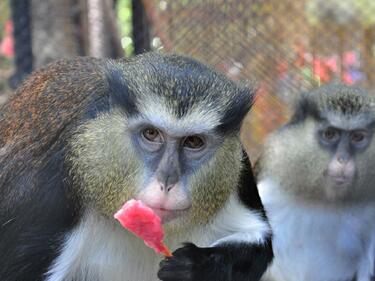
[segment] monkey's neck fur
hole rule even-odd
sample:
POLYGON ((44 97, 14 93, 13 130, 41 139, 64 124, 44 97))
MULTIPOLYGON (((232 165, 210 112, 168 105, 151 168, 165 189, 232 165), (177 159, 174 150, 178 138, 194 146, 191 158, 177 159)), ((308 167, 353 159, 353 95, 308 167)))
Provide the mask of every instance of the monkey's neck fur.
MULTIPOLYGON (((154 253, 153 250, 145 246, 142 240, 125 230, 114 220, 110 220, 92 210, 87 210, 81 221, 77 227, 71 234, 66 237, 64 249, 61 256, 57 260, 50 270, 48 281, 99 280, 123 281, 150 280, 156 280, 156 274, 159 263, 163 257, 154 253)), ((183 234, 177 235, 172 239, 166 239, 165 242, 172 250, 181 245, 181 241, 194 241, 199 245, 208 245, 215 241, 213 231, 208 228, 205 232, 191 230, 183 234)))
POLYGON ((260 181, 258 185, 261 198, 267 212, 273 233, 273 239, 275 259, 262 280, 267 281, 325 281, 330 280, 334 281, 353 280, 355 275, 359 281, 368 281, 373 271, 373 252, 375 248, 375 235, 370 236, 375 230, 375 208, 373 204, 337 207, 333 204, 329 205, 307 203, 296 200, 285 194, 278 184, 268 178, 260 181))
MULTIPOLYGON (((85 213, 77 227, 71 233, 67 235, 60 255, 51 266, 46 281, 95 281, 139 281, 156 281, 156 273, 162 256, 156 255, 153 250, 145 246, 142 240, 123 229, 115 220, 111 220, 91 209, 86 209, 85 213)), ((205 226, 197 225, 178 233, 166 236, 165 242, 172 250, 180 247, 183 242, 190 241, 199 246, 208 247, 231 236, 235 240, 241 241, 243 233, 246 240, 264 244, 265 233, 269 233, 268 224, 264 222, 261 215, 244 207, 240 203, 236 194, 232 194, 226 203, 211 222, 205 226), (237 239, 233 234, 238 235, 237 239)))

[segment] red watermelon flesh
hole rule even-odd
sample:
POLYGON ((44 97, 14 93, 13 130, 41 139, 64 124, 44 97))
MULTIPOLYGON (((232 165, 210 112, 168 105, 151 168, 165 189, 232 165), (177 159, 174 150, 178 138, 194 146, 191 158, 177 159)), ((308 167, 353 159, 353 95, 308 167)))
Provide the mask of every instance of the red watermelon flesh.
POLYGON ((139 200, 132 199, 125 203, 120 210, 119 209, 113 217, 118 220, 122 226, 143 240, 145 244, 155 250, 155 252, 164 254, 166 256, 172 256, 170 250, 163 244, 164 232, 161 223, 160 217, 149 207, 143 203, 139 200))

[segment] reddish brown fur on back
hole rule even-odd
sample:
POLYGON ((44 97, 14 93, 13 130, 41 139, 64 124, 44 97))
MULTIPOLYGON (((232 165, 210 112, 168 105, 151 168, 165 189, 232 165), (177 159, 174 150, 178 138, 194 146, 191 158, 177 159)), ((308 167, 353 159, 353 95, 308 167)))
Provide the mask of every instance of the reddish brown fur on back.
POLYGON ((36 72, 28 78, 22 86, 17 91, 15 95, 1 110, 1 118, 0 129, 2 133, 0 141, 2 145, 7 143, 16 141, 19 136, 29 136, 29 142, 34 141, 42 136, 46 136, 46 132, 50 132, 59 128, 63 125, 64 120, 68 120, 73 117, 75 112, 79 110, 78 106, 88 98, 87 92, 91 92, 95 86, 96 88, 100 78, 97 67, 92 59, 81 58, 73 61, 60 61, 36 72))
POLYGON ((70 125, 79 119, 87 108, 88 104, 103 97, 105 84, 103 77, 103 65, 106 61, 90 58, 79 58, 72 60, 61 60, 33 73, 23 84, 9 101, 0 108, 0 167, 2 171, 0 178, 0 184, 8 172, 26 165, 35 165, 39 155, 45 154, 47 150, 51 149, 58 140, 64 141, 63 137, 70 125))

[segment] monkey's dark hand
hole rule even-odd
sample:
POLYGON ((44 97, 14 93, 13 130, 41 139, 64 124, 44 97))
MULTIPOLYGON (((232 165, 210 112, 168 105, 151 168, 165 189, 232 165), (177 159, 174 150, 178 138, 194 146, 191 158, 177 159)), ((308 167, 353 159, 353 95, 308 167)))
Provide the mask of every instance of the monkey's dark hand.
POLYGON ((220 281, 227 281, 231 280, 231 265, 222 250, 218 248, 200 248, 191 243, 186 243, 183 247, 178 249, 174 252, 172 257, 168 257, 161 261, 158 276, 162 281, 188 281, 203 280, 207 281, 211 280, 220 281))
POLYGON ((252 281, 259 280, 263 273, 266 269, 268 264, 272 259, 272 249, 265 245, 242 244, 226 245, 218 247, 200 248, 190 243, 186 243, 183 247, 178 249, 174 252, 172 257, 168 257, 161 261, 158 276, 160 280, 167 281, 246 281, 252 281))

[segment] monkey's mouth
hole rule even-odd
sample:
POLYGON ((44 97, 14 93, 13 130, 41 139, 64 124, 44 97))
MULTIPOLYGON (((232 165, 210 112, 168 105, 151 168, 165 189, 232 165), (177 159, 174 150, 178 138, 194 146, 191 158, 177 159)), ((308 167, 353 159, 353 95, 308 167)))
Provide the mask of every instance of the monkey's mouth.
POLYGON ((332 177, 332 181, 336 184, 335 185, 341 186, 339 185, 343 185, 349 182, 349 180, 347 178, 338 176, 339 177, 332 177))
POLYGON ((351 178, 343 176, 329 176, 328 178, 331 183, 332 184, 337 187, 341 187, 346 186, 350 184, 351 184, 352 180, 351 178))
POLYGON ((342 173, 330 173, 329 171, 325 171, 324 174, 325 177, 327 181, 331 186, 338 187, 343 187, 351 184, 353 180, 353 177, 346 175, 342 173))
POLYGON ((156 214, 160 217, 163 224, 167 223, 173 220, 186 214, 190 208, 182 209, 173 209, 155 208, 151 207, 156 214))

